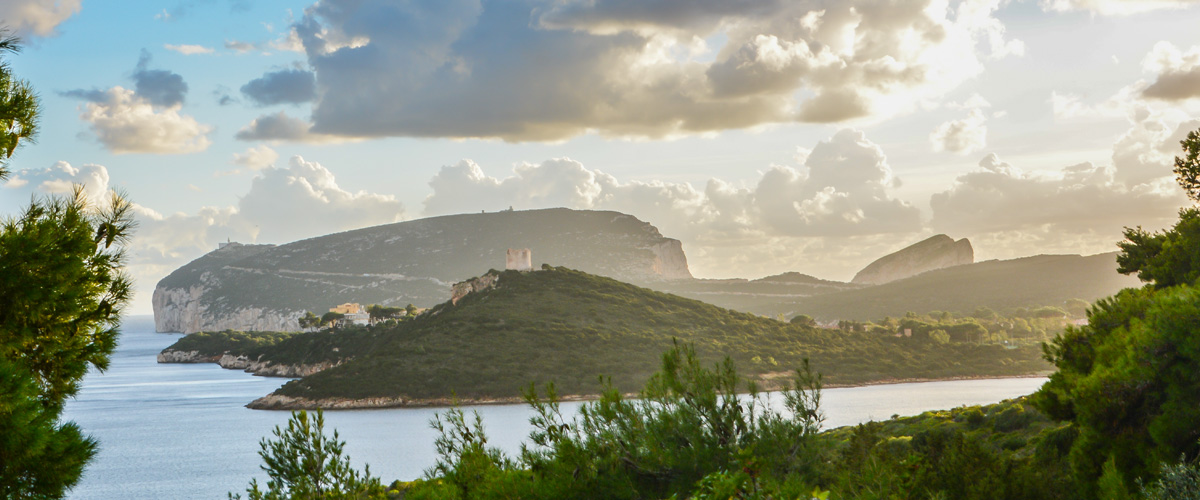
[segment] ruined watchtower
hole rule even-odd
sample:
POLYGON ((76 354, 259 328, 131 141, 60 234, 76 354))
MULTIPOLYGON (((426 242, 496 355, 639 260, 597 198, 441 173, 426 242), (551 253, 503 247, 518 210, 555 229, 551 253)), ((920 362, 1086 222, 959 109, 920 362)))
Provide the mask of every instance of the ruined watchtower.
POLYGON ((527 248, 519 249, 508 248, 506 258, 506 270, 528 271, 532 271, 531 250, 527 248))

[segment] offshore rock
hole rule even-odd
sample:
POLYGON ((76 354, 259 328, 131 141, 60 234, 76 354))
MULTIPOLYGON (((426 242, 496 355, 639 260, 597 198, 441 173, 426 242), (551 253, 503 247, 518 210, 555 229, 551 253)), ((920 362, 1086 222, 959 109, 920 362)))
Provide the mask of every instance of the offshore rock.
POLYGON ((856 274, 850 283, 875 285, 887 283, 917 275, 929 271, 967 264, 974 263, 973 247, 966 238, 956 241, 944 234, 939 234, 876 260, 856 274))

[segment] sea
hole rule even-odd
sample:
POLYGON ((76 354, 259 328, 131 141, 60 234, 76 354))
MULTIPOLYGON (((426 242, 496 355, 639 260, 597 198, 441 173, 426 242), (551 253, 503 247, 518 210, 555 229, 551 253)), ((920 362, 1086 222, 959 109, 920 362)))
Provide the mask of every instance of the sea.
MULTIPOLYGON (((155 333, 152 316, 131 316, 124 321, 120 343, 106 372, 89 372, 78 395, 67 403, 63 415, 99 441, 99 451, 67 498, 74 500, 143 499, 225 499, 228 493, 244 492, 252 477, 265 484, 266 475, 260 468, 260 441, 271 436, 275 426, 286 425, 290 412, 245 409, 245 404, 282 386, 288 379, 261 377, 211 364, 158 364, 155 356, 182 335, 155 333)), ((403 408, 325 412, 326 431, 346 442, 345 451, 356 469, 368 463, 371 473, 388 483, 395 479, 409 480, 418 478, 437 461, 433 443, 437 436, 428 423, 447 408, 403 408)), ((893 384, 823 390, 822 401, 826 429, 965 405, 986 404, 1031 393, 1043 384, 1046 378, 1009 378, 893 384)), ((532 412, 523 404, 463 407, 481 414, 490 444, 515 455, 531 429, 527 421, 532 412)), ((563 414, 573 414, 582 403, 563 403, 563 414)))

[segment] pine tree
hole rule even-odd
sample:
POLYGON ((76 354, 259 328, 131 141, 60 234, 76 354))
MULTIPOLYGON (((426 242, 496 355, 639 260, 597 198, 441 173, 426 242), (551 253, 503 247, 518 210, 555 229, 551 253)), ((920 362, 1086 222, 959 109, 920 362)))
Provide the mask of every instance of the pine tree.
MULTIPOLYGON (((93 457, 97 444, 72 423, 59 421, 65 399, 75 394, 89 368, 105 369, 116 344, 121 310, 130 298, 131 283, 123 271, 126 245, 133 226, 132 205, 115 192, 105 207, 94 208, 78 186, 71 197, 36 200, 17 217, 0 218, 0 498, 60 498, 78 481, 87 462, 93 457)), ((14 77, 9 66, 0 61, 0 180, 9 174, 4 166, 18 145, 31 139, 37 127, 38 105, 36 95, 28 83, 14 77)), ((19 51, 19 41, 0 29, 0 55, 19 51)))

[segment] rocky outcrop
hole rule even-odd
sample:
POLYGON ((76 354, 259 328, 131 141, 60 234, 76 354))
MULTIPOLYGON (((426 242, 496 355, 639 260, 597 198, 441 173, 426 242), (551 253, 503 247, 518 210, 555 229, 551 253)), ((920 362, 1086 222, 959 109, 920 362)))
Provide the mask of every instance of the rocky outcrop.
POLYGON ((215 362, 221 357, 217 355, 204 355, 197 351, 177 351, 168 349, 161 352, 157 355, 157 363, 210 363, 215 362))
POLYGON ((851 282, 855 284, 863 284, 878 285, 914 276, 925 272, 959 265, 970 264, 974 262, 973 248, 966 238, 956 241, 944 234, 939 234, 876 260, 856 274, 851 282))
POLYGON ((246 408, 272 410, 308 410, 320 408, 329 410, 346 409, 360 409, 385 408, 410 406, 405 398, 395 397, 387 397, 356 399, 328 398, 315 400, 306 398, 272 394, 258 398, 245 406, 246 408))
POLYGON ((223 368, 240 370, 257 375, 262 376, 296 378, 305 377, 338 365, 343 361, 292 365, 274 363, 257 359, 252 360, 245 356, 237 356, 230 354, 208 355, 195 351, 178 351, 167 349, 157 355, 157 363, 216 363, 223 368))
POLYGON ((277 364, 268 361, 252 360, 245 356, 236 356, 229 354, 224 354, 216 361, 222 368, 231 369, 239 369, 256 375, 265 376, 297 378, 308 376, 338 365, 342 362, 325 362, 313 364, 301 364, 297 365, 277 364))
POLYGON ((693 279, 689 269, 686 256, 679 240, 670 239, 649 247, 654 256, 652 271, 658 278, 670 280, 693 279))
POLYGON ((500 279, 500 275, 488 273, 483 276, 470 279, 453 285, 451 292, 451 303, 456 306, 459 300, 471 293, 480 292, 495 287, 500 279))

